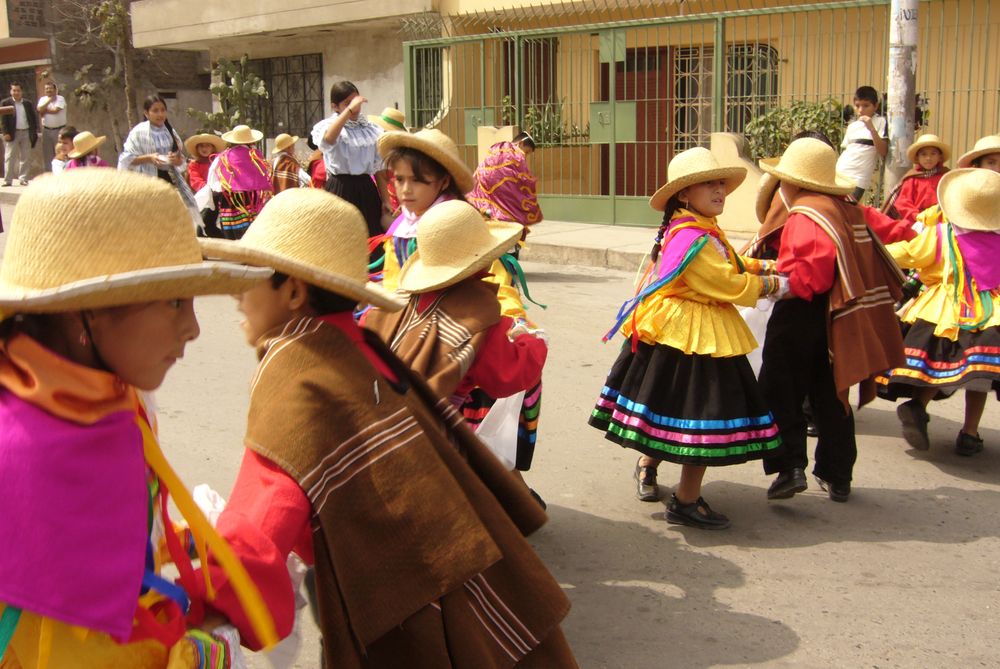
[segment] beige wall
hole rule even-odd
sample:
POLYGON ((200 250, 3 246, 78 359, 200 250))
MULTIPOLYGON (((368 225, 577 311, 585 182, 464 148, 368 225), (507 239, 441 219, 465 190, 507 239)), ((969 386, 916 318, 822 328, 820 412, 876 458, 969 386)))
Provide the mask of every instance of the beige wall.
POLYGON ((134 45, 138 47, 169 46, 183 46, 209 48, 215 40, 241 36, 309 30, 319 27, 365 21, 382 20, 431 10, 431 0, 391 0, 392 14, 387 16, 387 3, 351 0, 140 0, 131 4, 134 45))

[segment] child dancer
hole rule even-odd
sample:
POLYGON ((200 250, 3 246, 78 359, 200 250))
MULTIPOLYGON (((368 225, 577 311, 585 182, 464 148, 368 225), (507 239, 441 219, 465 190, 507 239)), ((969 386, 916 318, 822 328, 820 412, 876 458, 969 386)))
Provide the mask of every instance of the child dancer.
POLYGON ((275 195, 284 190, 306 186, 310 185, 310 178, 296 159, 294 153, 299 137, 281 133, 276 137, 272 151, 272 184, 275 195))
POLYGON ((668 166, 668 181, 650 199, 650 207, 665 214, 652 253, 652 263, 635 297, 624 304, 609 338, 619 326, 628 339, 610 372, 589 424, 605 432, 605 438, 642 453, 635 468, 639 500, 657 500, 656 465, 663 459, 682 465, 680 482, 668 505, 667 522, 703 529, 729 528, 729 518, 713 510, 701 496, 701 485, 707 466, 735 464, 762 457, 780 446, 779 432, 761 394, 745 355, 758 345, 733 304, 754 305, 761 296, 778 295, 788 284, 771 273, 772 263, 738 257, 715 220, 722 213, 726 197, 746 178, 744 167, 720 167, 708 149, 694 148, 675 155, 668 166))
POLYGON ((186 152, 193 157, 188 163, 188 179, 192 190, 196 193, 206 185, 210 167, 215 156, 226 149, 226 142, 219 136, 208 133, 203 133, 189 137, 184 144, 186 152))
MULTIPOLYGON (((381 668, 408 666, 465 668, 525 666, 561 668, 577 666, 558 624, 569 609, 566 597, 522 535, 544 523, 544 514, 460 420, 453 407, 434 393, 377 339, 354 324, 353 311, 359 302, 398 308, 382 290, 367 287, 367 229, 359 210, 340 199, 317 189, 292 189, 275 196, 240 242, 208 241, 209 254, 276 268, 280 275, 239 297, 246 335, 262 360, 252 384, 244 461, 218 527, 223 536, 240 538, 239 551, 282 626, 290 626, 295 609, 285 561, 291 549, 314 563, 326 666, 381 668)), ((214 606, 257 645, 225 583, 214 606)))
POLYGON ((913 398, 896 408, 906 441, 917 450, 929 449, 927 404, 937 396, 948 395, 961 388, 966 390, 965 420, 955 442, 956 454, 970 456, 983 451, 984 443, 977 431, 990 389, 1000 390, 1000 301, 997 295, 1000 279, 995 259, 1000 251, 1000 174, 988 169, 958 169, 945 175, 939 186, 939 198, 944 221, 926 229, 915 240, 889 245, 889 250, 901 267, 918 269, 927 286, 903 315, 903 321, 910 325, 905 337, 906 364, 889 372, 887 394, 892 398, 901 394, 912 394, 913 398))
POLYGON ((887 198, 882 208, 883 212, 895 219, 903 219, 913 224, 921 212, 937 204, 937 187, 942 177, 949 169, 943 164, 950 158, 950 147, 934 134, 924 134, 907 149, 907 158, 914 165, 887 198))
POLYGON ((269 272, 224 263, 204 262, 187 211, 173 189, 160 180, 109 170, 79 169, 34 180, 18 202, 0 273, 0 497, 0 625, 0 667, 140 667, 154 669, 202 669, 201 658, 213 658, 212 666, 229 667, 230 651, 238 648, 238 636, 220 638, 185 628, 199 623, 205 607, 190 606, 190 595, 207 584, 195 580, 187 549, 168 516, 168 493, 188 522, 200 558, 209 554, 226 566, 216 582, 232 585, 254 636, 267 646, 277 641, 273 624, 243 566, 203 516, 163 455, 143 393, 157 388, 190 341, 199 335, 192 296, 239 292, 266 278, 269 272), (171 560, 178 566, 179 581, 161 576, 161 566, 171 560))
POLYGON ((217 226, 225 239, 238 239, 242 236, 266 203, 273 195, 270 166, 262 155, 252 145, 263 139, 263 133, 242 124, 222 136, 222 140, 232 145, 213 159, 209 177, 209 186, 214 192, 219 193, 217 226))
POLYGON ((90 131, 84 131, 75 135, 73 139, 73 150, 68 153, 68 161, 63 169, 70 169, 84 167, 111 167, 95 152, 106 140, 106 136, 95 137, 90 131))

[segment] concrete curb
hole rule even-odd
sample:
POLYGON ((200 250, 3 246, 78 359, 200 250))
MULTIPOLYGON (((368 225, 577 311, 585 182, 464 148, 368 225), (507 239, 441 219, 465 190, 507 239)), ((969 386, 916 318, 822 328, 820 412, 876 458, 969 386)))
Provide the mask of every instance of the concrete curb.
POLYGON ((552 244, 534 243, 529 240, 519 255, 520 259, 527 261, 561 265, 576 265, 633 272, 637 269, 647 256, 646 253, 597 248, 568 246, 552 244))

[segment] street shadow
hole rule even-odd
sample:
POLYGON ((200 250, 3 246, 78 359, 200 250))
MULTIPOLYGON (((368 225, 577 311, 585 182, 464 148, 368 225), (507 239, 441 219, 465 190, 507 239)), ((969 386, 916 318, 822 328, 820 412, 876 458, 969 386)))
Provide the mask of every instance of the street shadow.
POLYGON ((581 666, 610 668, 670 665, 694 669, 723 665, 744 665, 770 661, 791 654, 799 645, 799 636, 782 621, 734 611, 715 597, 718 588, 739 588, 747 582, 743 571, 730 561, 686 547, 681 539, 630 521, 611 520, 560 506, 549 505, 550 523, 531 538, 531 542, 566 591, 574 607, 563 626, 581 666))
POLYGON ((700 548, 727 545, 755 548, 784 548, 812 546, 842 542, 868 542, 882 544, 894 542, 922 542, 942 544, 960 544, 1000 535, 1000 530, 989 511, 1000 505, 1000 490, 969 490, 948 486, 910 490, 855 486, 847 504, 833 503, 810 475, 809 490, 788 500, 766 501, 765 488, 724 481, 714 481, 704 485, 705 497, 711 500, 713 507, 727 513, 733 519, 733 527, 725 532, 714 533, 684 528, 680 529, 689 544, 700 548))
POLYGON ((529 282, 529 287, 531 283, 565 283, 569 284, 580 283, 604 283, 619 282, 622 280, 620 276, 612 276, 608 275, 602 276, 584 273, 572 273, 552 271, 530 271, 526 270, 525 274, 529 282))

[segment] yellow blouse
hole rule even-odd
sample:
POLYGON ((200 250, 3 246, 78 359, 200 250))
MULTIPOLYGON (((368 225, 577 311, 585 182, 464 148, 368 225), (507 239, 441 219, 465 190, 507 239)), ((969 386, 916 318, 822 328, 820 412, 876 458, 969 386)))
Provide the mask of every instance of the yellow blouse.
MULTIPOLYGON (((931 224, 914 239, 891 244, 886 247, 900 268, 919 270, 920 277, 926 288, 908 307, 902 317, 903 322, 912 324, 919 319, 935 324, 934 335, 954 341, 958 335, 957 308, 953 298, 953 287, 949 281, 944 281, 943 277, 950 275, 952 268, 947 248, 942 242, 939 249, 939 237, 937 225, 931 224)), ((983 328, 1000 325, 1000 297, 993 294, 993 315, 983 328)))
MULTIPOLYGON (((734 305, 754 306, 764 290, 760 276, 749 271, 743 272, 729 259, 724 244, 711 237, 677 279, 643 301, 635 311, 635 329, 641 341, 671 346, 687 353, 724 357, 744 355, 756 348, 758 344, 734 305)), ((742 258, 748 268, 763 273, 771 271, 768 263, 742 258)), ((715 220, 695 216, 702 227, 716 229, 724 241, 725 237, 715 220)), ((623 324, 622 331, 626 337, 632 336, 632 318, 623 324)), ((694 215, 682 209, 677 215, 694 215)))

